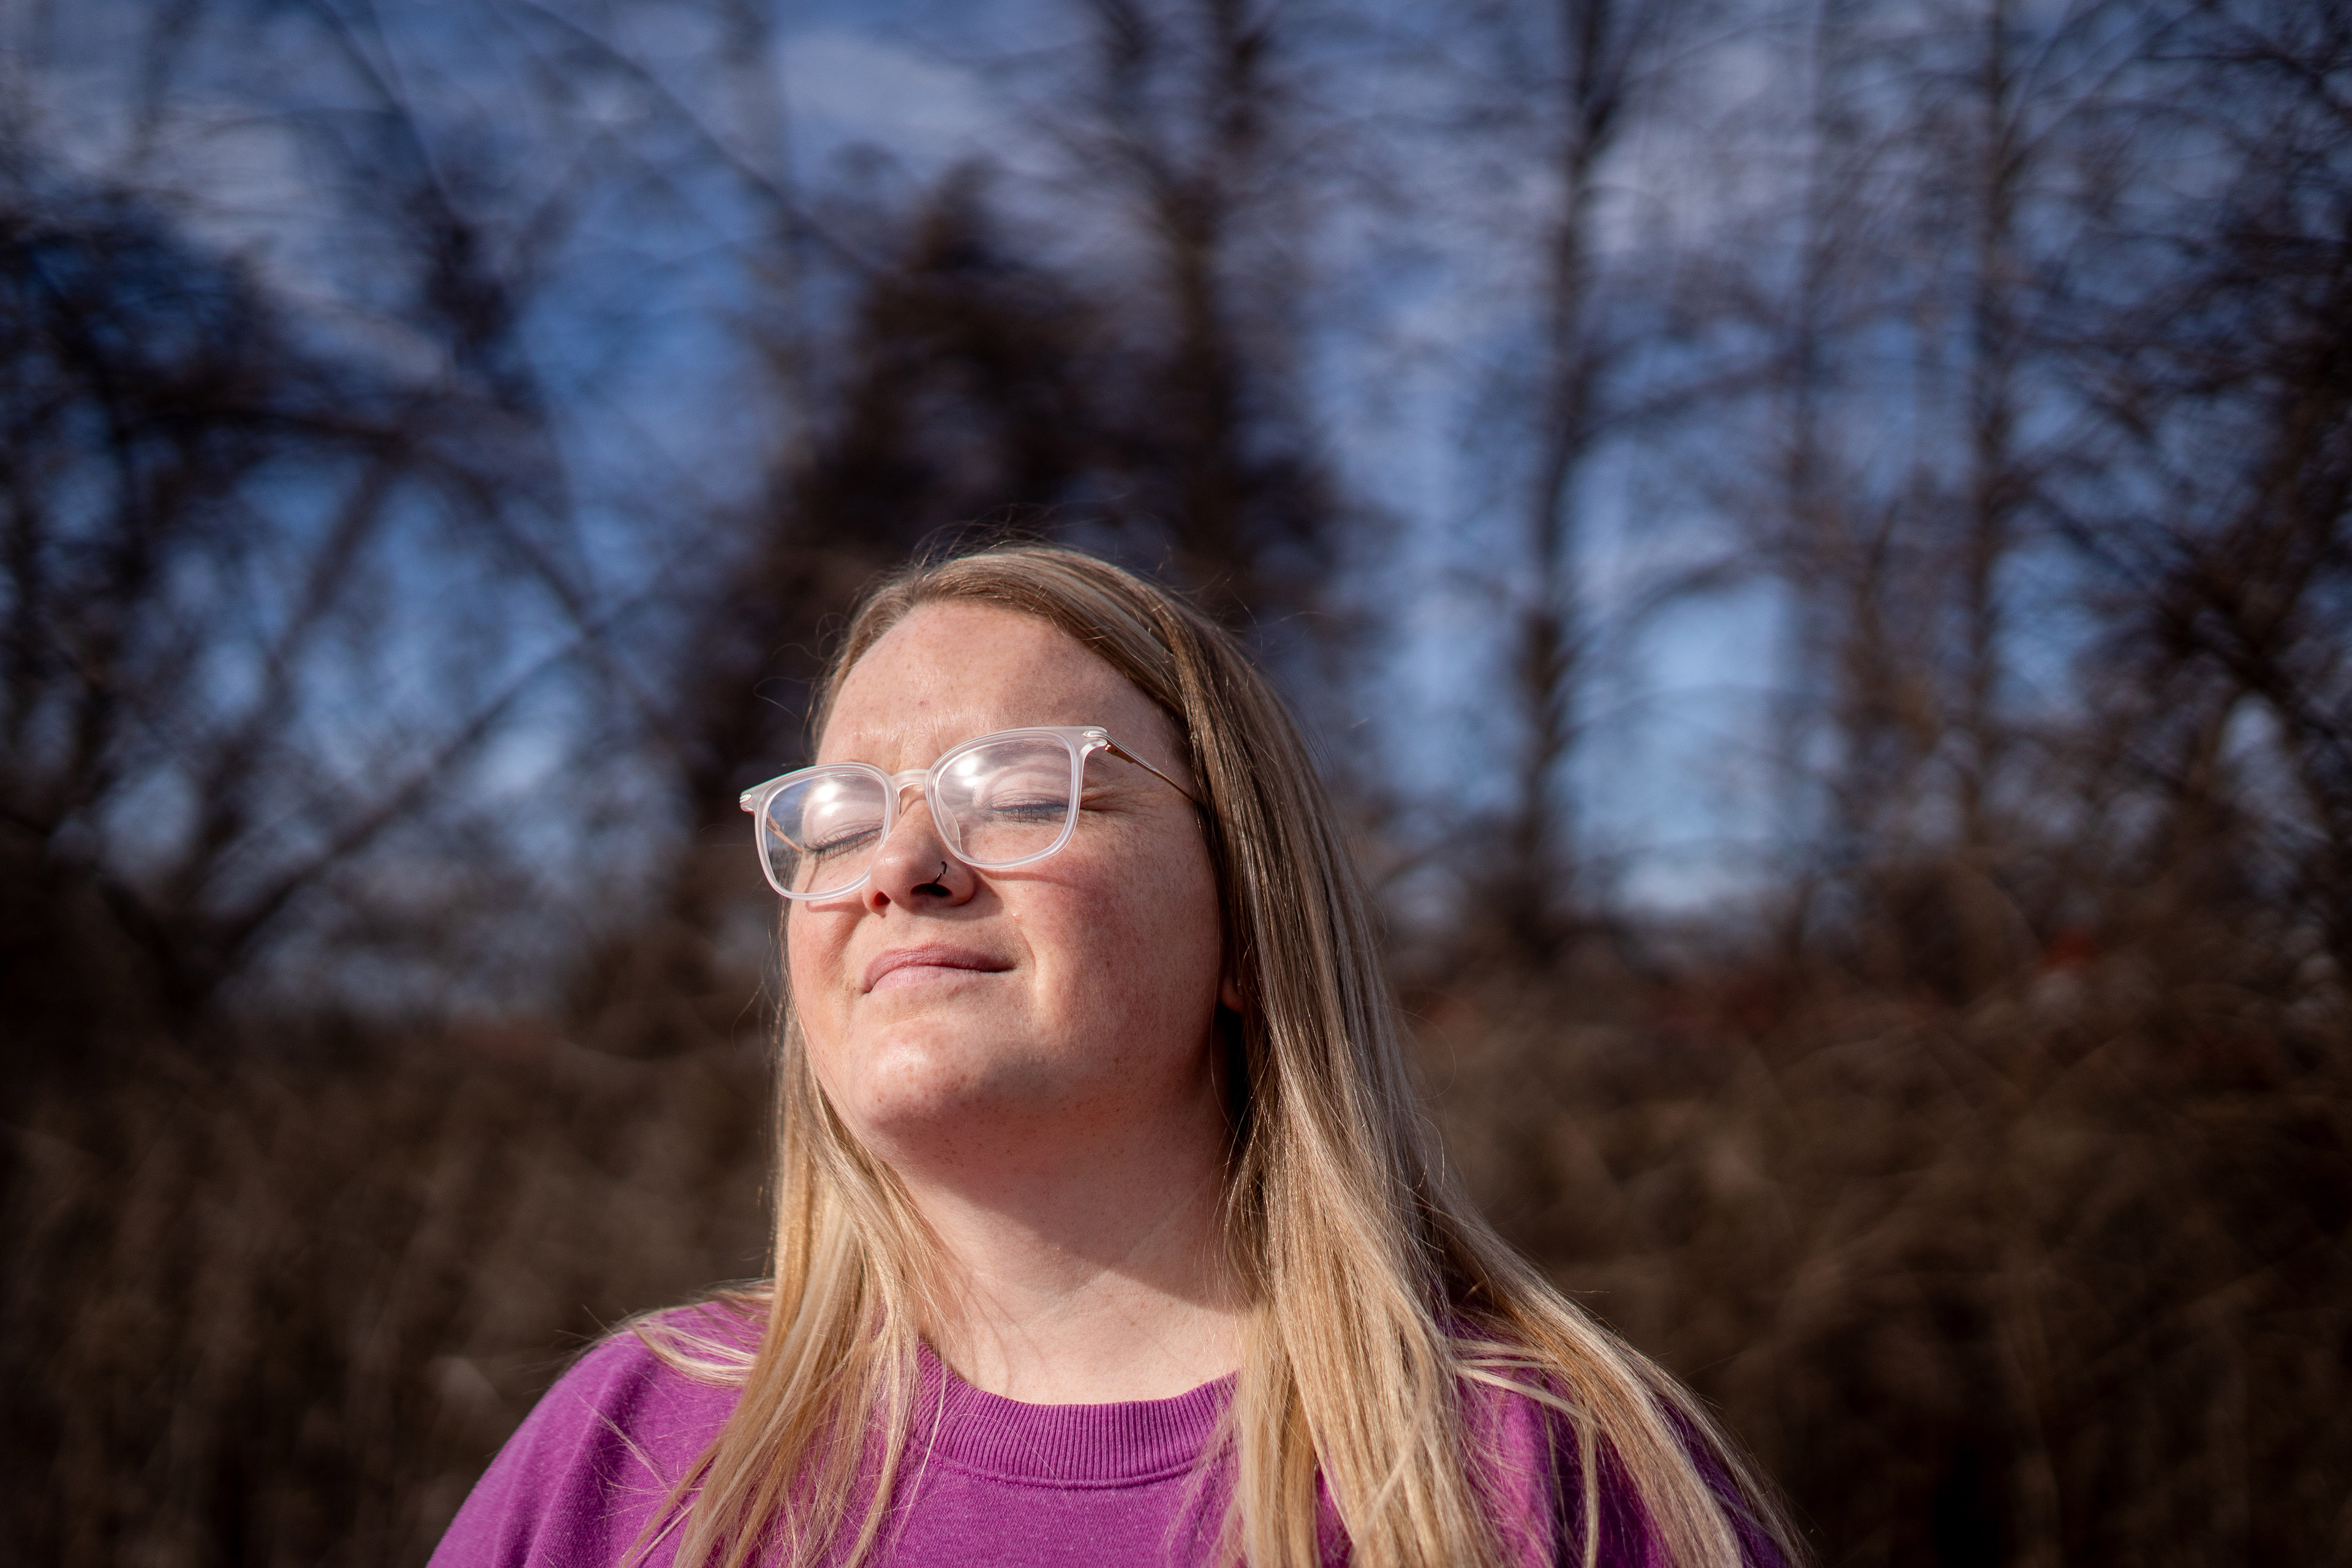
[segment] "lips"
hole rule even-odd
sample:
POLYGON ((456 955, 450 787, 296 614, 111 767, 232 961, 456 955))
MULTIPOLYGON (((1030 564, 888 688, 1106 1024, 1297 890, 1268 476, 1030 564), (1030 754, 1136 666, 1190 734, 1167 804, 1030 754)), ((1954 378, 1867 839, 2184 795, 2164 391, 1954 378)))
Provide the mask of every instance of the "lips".
POLYGON ((926 978, 930 971, 1002 972, 1013 967, 1009 963, 974 950, 946 944, 927 944, 884 951, 866 967, 861 990, 871 993, 892 975, 903 976, 898 983, 906 984, 926 978))

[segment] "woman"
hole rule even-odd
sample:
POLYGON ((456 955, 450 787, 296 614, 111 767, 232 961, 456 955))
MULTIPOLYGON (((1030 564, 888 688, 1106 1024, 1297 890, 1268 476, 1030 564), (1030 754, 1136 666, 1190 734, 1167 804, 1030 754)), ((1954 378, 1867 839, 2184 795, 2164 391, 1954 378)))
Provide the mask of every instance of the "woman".
POLYGON ((1772 1563, 1793 1552, 1771 1504, 1686 1393, 1551 1288, 1477 1218, 1450 1183, 1417 1111, 1364 898, 1297 729, 1237 642, 1176 598, 1086 554, 1014 546, 913 567, 879 585, 859 608, 821 695, 816 765, 746 793, 769 879, 783 898, 789 999, 782 1029, 773 1279, 606 1341, 552 1390, 494 1464, 445 1540, 436 1563, 881 1564, 1228 1563, 1267 1568, 1591 1563, 1772 1563))

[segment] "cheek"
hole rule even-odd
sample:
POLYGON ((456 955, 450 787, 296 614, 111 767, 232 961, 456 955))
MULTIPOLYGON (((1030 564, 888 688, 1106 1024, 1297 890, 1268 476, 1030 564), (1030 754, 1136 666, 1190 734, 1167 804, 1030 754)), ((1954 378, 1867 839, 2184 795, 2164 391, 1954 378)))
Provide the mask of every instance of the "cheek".
POLYGON ((784 973, 794 1007, 805 1028, 827 1027, 842 1005, 840 973, 852 921, 795 910, 787 915, 784 931, 784 973))
POLYGON ((1082 891, 1061 903, 1049 948, 1065 954, 1066 996, 1085 1000, 1087 1014, 1118 1017, 1126 1031, 1154 1035, 1172 1027, 1189 1032, 1212 1012, 1223 966, 1220 919, 1213 876, 1202 855, 1196 865, 1183 858, 1137 869, 1132 863, 1077 880, 1082 891))

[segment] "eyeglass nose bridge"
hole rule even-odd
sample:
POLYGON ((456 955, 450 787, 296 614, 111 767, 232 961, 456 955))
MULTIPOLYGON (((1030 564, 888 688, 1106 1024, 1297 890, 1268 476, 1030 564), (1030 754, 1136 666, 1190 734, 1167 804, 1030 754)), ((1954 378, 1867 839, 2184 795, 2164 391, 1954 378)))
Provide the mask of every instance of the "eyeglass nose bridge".
MULTIPOLYGON (((914 768, 886 775, 890 795, 890 808, 884 834, 885 845, 905 814, 905 795, 909 788, 916 789, 930 810, 932 830, 946 848, 961 861, 962 857, 960 837, 952 818, 940 811, 928 788, 932 770, 928 768, 914 768)), ((884 844, 877 844, 876 861, 877 865, 884 844)), ((874 875, 870 866, 866 876, 874 875)))

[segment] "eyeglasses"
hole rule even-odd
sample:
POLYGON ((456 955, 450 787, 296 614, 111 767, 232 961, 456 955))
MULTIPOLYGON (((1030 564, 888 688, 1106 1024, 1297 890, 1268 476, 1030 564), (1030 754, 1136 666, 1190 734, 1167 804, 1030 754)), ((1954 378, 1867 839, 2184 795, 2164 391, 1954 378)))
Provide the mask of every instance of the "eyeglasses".
POLYGON ((815 900, 844 896, 865 884, 899 814, 899 799, 909 786, 920 783, 942 843, 957 858, 980 870, 1002 870, 1041 860, 1065 848, 1074 834, 1087 757, 1102 750, 1145 769, 1193 801, 1189 790, 1118 745, 1099 726, 1021 728, 982 735, 952 747, 928 768, 888 773, 868 763, 837 763, 798 770, 749 789, 739 797, 741 809, 753 815, 762 868, 772 888, 789 900, 815 900))

